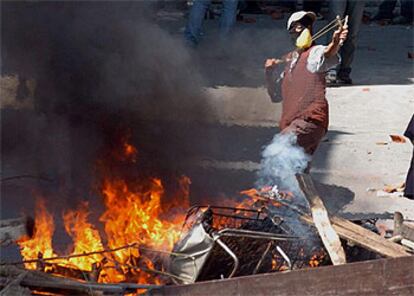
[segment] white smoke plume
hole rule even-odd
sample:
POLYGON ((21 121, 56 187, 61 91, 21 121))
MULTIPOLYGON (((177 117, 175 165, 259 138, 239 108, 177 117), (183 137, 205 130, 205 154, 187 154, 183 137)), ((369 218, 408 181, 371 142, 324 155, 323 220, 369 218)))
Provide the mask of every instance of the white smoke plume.
MULTIPOLYGON (((271 142, 263 150, 261 164, 258 173, 258 179, 255 185, 259 188, 266 186, 272 186, 276 185, 281 191, 290 192, 294 195, 292 201, 295 205, 300 206, 304 209, 308 207, 308 203, 300 188, 295 176, 297 174, 305 171, 312 157, 305 153, 304 149, 297 144, 297 136, 293 133, 280 133, 275 135, 271 142)), ((274 207, 271 212, 275 215, 282 215, 284 222, 291 228, 295 235, 306 238, 306 242, 303 247, 309 248, 309 252, 314 247, 319 245, 315 238, 309 230, 309 226, 304 224, 298 217, 297 213, 285 207, 281 208, 274 207)))
POLYGON ((282 190, 288 190, 295 194, 298 193, 298 186, 296 181, 295 174, 304 172, 311 158, 311 156, 305 153, 304 149, 296 144, 297 136, 293 133, 280 134, 275 135, 270 144, 265 147, 262 153, 262 158, 259 172, 258 173, 258 180, 255 184, 260 187, 271 185, 277 185, 282 190))

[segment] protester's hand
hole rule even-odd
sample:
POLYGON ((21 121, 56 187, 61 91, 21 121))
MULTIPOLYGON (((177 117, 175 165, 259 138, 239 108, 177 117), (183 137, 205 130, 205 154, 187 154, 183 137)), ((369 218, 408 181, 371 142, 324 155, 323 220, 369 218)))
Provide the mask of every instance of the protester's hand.
POLYGON ((341 27, 333 33, 332 42, 335 46, 343 44, 343 43, 346 39, 348 34, 348 27, 347 25, 343 25, 345 26, 341 27))
POLYGON ((272 58, 273 59, 267 59, 264 66, 266 71, 270 71, 274 69, 275 67, 276 66, 282 62, 281 60, 272 58))
POLYGON ((324 52, 325 57, 331 57, 338 53, 338 52, 340 48, 343 44, 347 37, 348 33, 348 27, 345 23, 345 25, 341 27, 333 33, 333 35, 331 43, 326 46, 325 53, 324 52))

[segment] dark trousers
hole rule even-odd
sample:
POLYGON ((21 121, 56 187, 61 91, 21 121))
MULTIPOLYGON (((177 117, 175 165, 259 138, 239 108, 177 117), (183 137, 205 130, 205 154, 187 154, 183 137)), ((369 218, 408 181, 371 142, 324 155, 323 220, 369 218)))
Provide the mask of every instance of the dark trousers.
MULTIPOLYGON (((383 0, 379 7, 379 16, 383 18, 389 18, 389 19, 393 18, 393 11, 395 8, 397 1, 398 0, 383 0)), ((401 15, 405 17, 409 20, 413 20, 414 10, 414 4, 413 0, 400 0, 401 6, 401 15)))
POLYGON ((322 5, 324 1, 318 0, 305 0, 303 4, 303 9, 306 11, 311 11, 315 13, 319 13, 321 11, 322 5))
MULTIPOLYGON (((414 199, 414 149, 413 151, 413 156, 412 154, 411 164, 408 173, 407 172, 406 185, 404 195, 405 196, 411 199, 414 199)), ((410 121, 404 134, 408 139, 410 139, 414 147, 414 115, 413 115, 410 121)))
POLYGON ((331 0, 330 3, 330 19, 334 19, 338 15, 343 18, 347 15, 349 16, 348 27, 349 25, 349 32, 348 37, 341 48, 340 53, 342 59, 340 65, 339 72, 343 72, 348 74, 351 72, 351 68, 352 62, 354 58, 354 53, 356 49, 357 43, 357 38, 362 20, 363 12, 365 4, 364 0, 331 0))
POLYGON ((413 154, 410 167, 408 173, 407 172, 406 184, 404 194, 405 197, 412 199, 414 199, 414 152, 413 150, 413 154))

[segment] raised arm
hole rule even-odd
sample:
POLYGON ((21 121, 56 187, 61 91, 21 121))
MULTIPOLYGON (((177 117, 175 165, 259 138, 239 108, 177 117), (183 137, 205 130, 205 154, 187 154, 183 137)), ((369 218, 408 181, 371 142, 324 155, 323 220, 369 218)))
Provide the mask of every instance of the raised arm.
POLYGON ((346 40, 348 33, 348 25, 343 25, 345 26, 341 27, 333 33, 332 39, 331 41, 326 47, 324 54, 326 58, 329 58, 337 54, 342 43, 346 40))

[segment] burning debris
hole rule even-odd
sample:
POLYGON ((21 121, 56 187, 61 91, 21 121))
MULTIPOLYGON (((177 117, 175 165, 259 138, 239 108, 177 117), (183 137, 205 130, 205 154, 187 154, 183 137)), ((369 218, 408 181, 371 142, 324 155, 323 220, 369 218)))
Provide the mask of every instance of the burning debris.
MULTIPOLYGON (((250 275, 260 273, 272 272, 297 269, 307 266, 311 266, 309 254, 313 254, 303 237, 295 236, 283 222, 283 218, 274 216, 272 221, 264 211, 253 209, 211 206, 194 206, 188 212, 184 225, 185 234, 172 251, 180 256, 173 255, 170 265, 171 271, 175 276, 173 279, 176 284, 187 284, 201 281, 250 275)), ((316 256, 311 259, 316 262, 316 256)))
MULTIPOLYGON (((189 206, 190 179, 183 175, 178 181, 178 192, 168 199, 161 179, 140 175, 138 181, 132 176, 122 177, 122 171, 131 164, 138 165, 138 151, 129 141, 129 137, 120 137, 121 141, 114 146, 115 150, 105 154, 107 158, 98 162, 98 171, 103 175, 100 191, 105 208, 99 219, 103 226, 90 222, 88 202, 81 203, 76 210, 66 210, 62 215, 65 231, 73 242, 69 255, 59 255, 52 243, 55 230, 55 222, 44 201, 39 200, 35 215, 34 230, 17 240, 23 260, 19 262, 5 264, 1 271, 5 287, 19 285, 30 288, 31 293, 82 294, 86 289, 103 292, 107 295, 147 292, 163 285, 179 285, 214 280, 310 268, 334 264, 343 264, 350 260, 368 259, 360 254, 368 254, 371 259, 380 256, 395 258, 410 255, 404 247, 387 240, 371 231, 339 217, 329 216, 313 185, 309 175, 296 174, 298 185, 290 193, 280 189, 277 185, 241 191, 246 197, 242 202, 226 201, 227 206, 199 205, 189 206), (7 281, 10 276, 16 276, 20 281, 7 281), (14 268, 9 265, 25 266, 23 270, 14 268), (302 202, 307 200, 309 207, 302 202)), ((298 150, 294 159, 287 160, 286 166, 279 169, 272 164, 284 148, 291 149, 289 137, 285 137, 284 145, 273 143, 265 152, 264 166, 269 168, 266 174, 273 180, 278 179, 282 185, 292 188, 292 179, 286 182, 289 174, 304 171, 306 162, 303 151, 298 150), (286 173, 288 167, 295 169, 286 173)), ((392 239, 409 245, 407 238, 400 238, 401 233, 407 233, 406 224, 398 223, 396 229, 406 229, 396 232, 397 237, 392 239)), ((16 226, 22 228, 21 222, 16 226)))
MULTIPOLYGON (((149 241, 144 240, 146 227, 136 230, 131 238, 127 236, 116 243, 108 239, 107 245, 113 248, 105 248, 93 226, 87 222, 87 213, 84 208, 64 215, 65 226, 75 242, 73 254, 66 256, 57 256, 53 250, 49 236, 53 235, 53 219, 44 206, 40 204, 36 221, 36 229, 33 239, 19 243, 22 248, 26 272, 6 265, 1 268, 4 286, 20 284, 24 287, 29 287, 34 294, 45 290, 52 295, 70 295, 86 293, 87 289, 107 295, 120 295, 140 291, 149 291, 157 288, 159 284, 190 284, 195 282, 293 270, 332 264, 328 253, 323 246, 310 217, 304 210, 293 205, 287 196, 272 188, 264 191, 248 191, 252 198, 249 208, 216 206, 194 206, 174 224, 167 224, 167 229, 170 233, 163 232, 149 237, 149 241), (295 213, 297 221, 304 220, 308 229, 308 237, 297 236, 288 219, 277 213, 290 213, 295 213), (16 281, 6 281, 9 276, 16 276, 16 281), (80 226, 82 230, 76 230, 74 225, 80 226), (76 240, 81 234, 84 240, 76 240), (28 254, 31 247, 33 252, 28 254)), ((382 238, 378 235, 358 225, 337 217, 331 217, 333 226, 343 240, 349 242, 351 246, 344 244, 347 256, 357 257, 359 252, 365 248, 386 257, 397 257, 409 255, 403 247, 382 238), (364 248, 352 246, 358 245, 364 248)), ((402 222, 397 214, 394 241, 407 240, 406 236, 411 234, 409 223, 402 222)), ((124 231, 116 231, 120 236, 124 231)))
POLYGON ((174 223, 160 218, 161 211, 160 206, 161 184, 157 179, 154 183, 154 191, 141 196, 127 190, 125 184, 111 184, 106 190, 106 203, 107 209, 100 219, 104 224, 106 239, 106 246, 110 251, 107 257, 104 245, 97 229, 87 221, 88 214, 85 207, 75 211, 70 211, 64 214, 65 229, 73 240, 74 244, 72 254, 64 258, 57 256, 52 246, 52 240, 54 229, 53 217, 41 203, 36 218, 36 232, 31 240, 20 242, 21 253, 26 262, 25 267, 29 269, 36 269, 53 273, 61 267, 87 272, 91 272, 98 266, 99 270, 96 280, 100 282, 121 282, 129 278, 144 283, 158 281, 139 269, 131 269, 133 261, 142 263, 145 267, 151 267, 151 261, 144 258, 139 246, 146 246, 161 250, 170 250, 178 237, 180 228, 178 223, 174 223), (114 198, 126 197, 124 201, 115 202, 114 198), (142 199, 149 198, 148 202, 142 199), (85 257, 81 254, 90 254, 85 257))
MULTIPOLYGON (((102 291, 107 295, 120 294, 153 289, 158 287, 150 284, 190 284, 194 282, 300 269, 306 267, 316 267, 330 264, 329 256, 323 247, 310 217, 305 211, 292 204, 287 195, 278 192, 275 187, 264 191, 247 191, 252 197, 249 208, 206 206, 194 206, 189 209, 186 216, 182 216, 173 223, 164 225, 161 219, 156 226, 133 225, 134 217, 132 212, 119 224, 142 228, 132 229, 129 238, 127 229, 121 229, 107 228, 107 249, 103 244, 98 232, 93 225, 87 222, 87 213, 85 205, 77 211, 69 211, 64 216, 65 228, 75 241, 72 255, 65 256, 57 256, 52 247, 51 240, 53 233, 53 218, 43 204, 39 204, 34 237, 29 240, 20 242, 26 273, 10 267, 2 267, 2 276, 10 277, 13 273, 24 287, 29 287, 33 293, 44 291, 61 295, 83 293, 87 289, 102 291), (305 221, 309 232, 307 237, 299 237, 287 218, 277 213, 290 213, 296 215, 296 219, 305 221), (165 231, 153 231, 164 226, 165 231)), ((403 247, 383 239, 378 235, 355 224, 337 217, 331 217, 334 228, 342 238, 349 242, 362 246, 383 256, 396 257, 408 255, 403 247)), ((409 233, 411 228, 400 221, 397 225, 396 236, 409 233)), ((347 256, 356 256, 354 247, 345 247, 347 256)), ((143 221, 158 221, 156 216, 143 221)), ((7 286, 17 282, 6 282, 7 286)))
POLYGON ((166 202, 165 197, 165 191, 161 180, 157 178, 141 178, 140 182, 132 182, 121 177, 116 170, 114 165, 122 166, 137 162, 137 149, 127 141, 127 137, 121 137, 122 141, 113 152, 109 153, 109 159, 98 162, 98 171, 104 174, 100 188, 105 208, 99 219, 103 226, 103 231, 89 221, 89 214, 88 203, 84 202, 75 210, 66 210, 62 215, 65 231, 74 242, 69 255, 59 256, 52 243, 55 230, 55 223, 53 214, 49 212, 45 200, 39 200, 36 209, 34 226, 31 231, 30 235, 22 235, 27 233, 26 228, 27 223, 21 219, 9 225, 17 225, 18 235, 13 235, 19 246, 24 266, 27 270, 35 270, 78 280, 85 280, 100 283, 114 283, 127 282, 147 284, 160 284, 164 282, 151 272, 157 267, 157 256, 147 250, 170 251, 179 237, 185 212, 184 208, 188 208, 189 188, 190 179, 183 175, 178 181, 178 192, 166 202))
MULTIPOLYGON (((34 224, 24 218, 0 223, 1 244, 17 241, 23 261, 2 263, 0 271, 1 294, 20 294, 113 295, 136 294, 153 291, 161 286, 191 285, 198 282, 217 280, 220 285, 226 279, 243 277, 261 279, 263 273, 292 274, 303 268, 345 263, 356 257, 361 249, 377 256, 396 258, 406 256, 413 245, 409 226, 403 222, 396 224, 394 236, 388 240, 354 223, 335 216, 329 216, 313 186, 309 176, 302 175, 308 167, 309 157, 295 144, 297 139, 291 134, 277 135, 263 153, 257 189, 243 191, 249 197, 241 202, 226 206, 203 205, 190 207, 189 198, 190 178, 171 171, 188 151, 195 152, 194 141, 183 141, 183 126, 193 126, 185 120, 200 120, 208 108, 200 91, 203 84, 186 50, 156 26, 146 22, 146 11, 128 3, 116 12, 113 6, 75 3, 26 4, 31 13, 19 14, 19 7, 4 3, 8 23, 18 26, 5 31, 5 46, 12 68, 14 63, 27 67, 32 74, 18 72, 19 85, 31 86, 29 80, 36 83, 30 93, 31 107, 46 117, 44 128, 34 136, 49 144, 41 135, 45 133, 60 135, 65 130, 64 142, 56 141, 66 148, 40 149, 52 165, 63 152, 78 169, 70 169, 70 182, 65 182, 68 188, 77 187, 80 179, 90 171, 84 167, 90 154, 83 152, 101 140, 114 146, 98 163, 96 170, 100 176, 98 193, 102 199, 103 211, 85 202, 76 202, 76 209, 66 209, 62 215, 64 230, 73 243, 67 251, 59 250, 53 242, 60 228, 55 213, 45 199, 37 204, 34 224), (139 126, 143 141, 139 152, 126 137, 114 142, 113 134, 119 122, 127 126, 139 126), (144 173, 120 173, 135 171, 145 153, 150 154, 154 169, 143 169, 144 173), (150 120, 168 121, 177 119, 185 121, 182 125, 148 128, 150 120), (168 181, 159 172, 174 175, 177 192, 170 192, 168 181), (28 35, 26 26, 38 29, 28 35), (140 14, 126 13, 134 10, 143 10, 140 14), (27 20, 23 25, 15 19, 27 20), (62 128, 49 129, 63 124, 62 128), (101 214, 95 220, 93 214, 101 214), (88 137, 86 142, 77 141, 88 137)), ((16 145, 32 144, 29 139, 16 145)), ((33 145, 37 150, 44 145, 33 145)), ((304 275, 310 270, 301 270, 304 275)))

